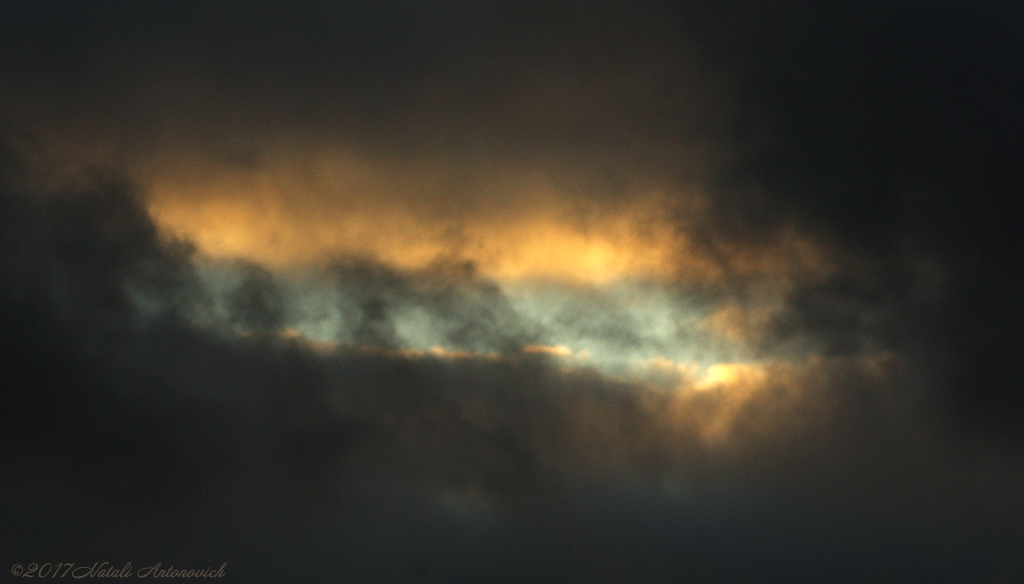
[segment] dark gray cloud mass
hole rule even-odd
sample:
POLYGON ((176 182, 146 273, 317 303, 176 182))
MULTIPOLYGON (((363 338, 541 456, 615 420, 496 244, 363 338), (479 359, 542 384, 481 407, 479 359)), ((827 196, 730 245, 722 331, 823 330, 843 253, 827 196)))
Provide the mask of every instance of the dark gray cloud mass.
POLYGON ((227 567, 233 581, 550 582, 948 581, 1013 582, 1024 576, 1022 316, 1015 215, 1005 201, 1021 191, 1023 15, 1013 6, 966 7, 954 3, 839 6, 726 4, 421 3, 254 4, 243 10, 219 3, 10 3, 0 10, 0 310, 4 388, 0 393, 1 523, 5 565, 58 562, 227 567), (434 151, 455 160, 537 160, 574 185, 574 196, 614 205, 638 175, 660 184, 702 184, 710 207, 693 241, 725 274, 710 284, 675 283, 673 302, 733 306, 717 321, 724 330, 738 321, 757 365, 735 366, 717 380, 666 365, 632 377, 531 349, 570 329, 626 351, 652 334, 609 301, 593 287, 546 322, 527 314, 471 263, 439 261, 421 269, 399 268, 370 257, 339 257, 316 273, 339 317, 323 343, 288 330, 324 307, 306 303, 298 281, 249 261, 211 265, 190 242, 163 234, 147 212, 147 192, 133 180, 185 150, 236 168, 257 165, 268 150, 328 138, 396 160, 434 151), (752 300, 764 282, 730 267, 729 250, 762 245, 793 224, 829 246, 833 268, 826 276, 794 276, 777 309, 759 318, 752 300), (446 351, 412 351, 409 329, 443 340, 446 351))

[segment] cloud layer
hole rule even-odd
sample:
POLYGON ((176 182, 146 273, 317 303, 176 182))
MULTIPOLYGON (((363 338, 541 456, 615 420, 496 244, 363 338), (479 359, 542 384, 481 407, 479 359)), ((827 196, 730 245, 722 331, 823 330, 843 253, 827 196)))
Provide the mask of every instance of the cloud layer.
POLYGON ((8 564, 53 561, 220 566, 244 581, 709 581, 1016 581, 1022 573, 1022 408, 1015 222, 1001 198, 1020 189, 1020 10, 908 4, 860 11, 793 4, 774 10, 742 5, 423 4, 255 5, 244 13, 217 3, 150 4, 117 10, 101 1, 55 11, 15 2, 1 10, 1 60, 0 315, 9 341, 0 352, 8 385, 2 394, 3 529, 8 564))

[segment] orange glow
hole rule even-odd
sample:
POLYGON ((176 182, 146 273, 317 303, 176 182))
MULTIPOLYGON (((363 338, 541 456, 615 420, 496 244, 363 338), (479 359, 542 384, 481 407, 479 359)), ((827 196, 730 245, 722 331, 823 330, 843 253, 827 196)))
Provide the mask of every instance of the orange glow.
POLYGON ((709 367, 702 379, 697 382, 693 387, 700 390, 723 388, 730 389, 739 387, 750 389, 762 386, 768 377, 765 369, 755 364, 739 363, 719 363, 709 367))
POLYGON ((573 353, 571 349, 561 345, 555 346, 529 345, 523 348, 523 352, 527 353, 544 354, 563 356, 571 356, 573 353))
MULTIPOLYGON (((637 229, 639 209, 624 214, 599 216, 584 228, 573 224, 573 218, 549 209, 511 210, 509 216, 423 217, 407 206, 396 204, 379 209, 325 208, 316 213, 290 207, 270 197, 209 197, 155 196, 148 209, 159 225, 176 235, 192 240, 203 253, 216 257, 244 258, 273 266, 301 263, 322 263, 344 255, 370 257, 402 269, 422 269, 439 260, 472 262, 482 275, 502 279, 538 278, 578 282, 602 283, 625 277, 669 278, 679 272, 677 260, 682 243, 666 221, 649 227, 641 234, 637 229)), ((714 265, 691 258, 691 271, 716 272, 714 265)))
POLYGON ((716 283, 736 275, 820 273, 829 269, 825 253, 815 242, 792 230, 780 232, 773 241, 754 244, 698 241, 694 228, 707 218, 703 194, 637 186, 620 195, 605 197, 581 192, 568 177, 556 178, 521 167, 505 168, 482 163, 464 164, 438 159, 399 162, 368 159, 349 152, 269 153, 266 160, 253 167, 232 167, 194 158, 163 161, 139 172, 149 195, 149 212, 164 230, 194 242, 203 253, 216 257, 248 259, 271 267, 297 264, 326 263, 343 256, 372 258, 400 269, 421 270, 437 262, 471 262, 484 277, 507 280, 538 279, 601 284, 621 279, 638 278, 716 283))

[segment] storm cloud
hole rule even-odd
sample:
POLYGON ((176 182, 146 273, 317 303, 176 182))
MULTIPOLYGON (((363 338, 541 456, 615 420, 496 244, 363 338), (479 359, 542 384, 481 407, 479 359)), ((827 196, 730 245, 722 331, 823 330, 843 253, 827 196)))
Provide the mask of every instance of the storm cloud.
POLYGON ((8 564, 58 562, 227 567, 228 578, 270 582, 298 578, 314 581, 1013 581, 1020 578, 1024 482, 1016 224, 1004 198, 1020 191, 1021 12, 1009 6, 898 5, 839 7, 673 4, 256 4, 244 11, 218 4, 11 3, 1 11, 0 314, 7 340, 2 351, 3 530, 8 564))

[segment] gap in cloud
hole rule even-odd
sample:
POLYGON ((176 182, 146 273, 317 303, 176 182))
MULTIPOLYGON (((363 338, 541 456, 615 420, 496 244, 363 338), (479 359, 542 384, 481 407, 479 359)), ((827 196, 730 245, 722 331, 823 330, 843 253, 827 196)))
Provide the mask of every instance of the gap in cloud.
POLYGON ((211 300, 194 318, 232 334, 270 332, 307 340, 319 347, 348 346, 454 355, 544 355, 573 367, 595 367, 608 374, 637 377, 659 360, 704 370, 718 363, 802 359, 816 351, 814 342, 798 336, 776 342, 775 327, 793 290, 834 273, 836 258, 825 242, 787 224, 764 237, 732 237, 717 230, 707 194, 697 185, 594 175, 594 169, 545 164, 431 156, 391 159, 335 148, 271 149, 242 165, 203 159, 153 161, 137 173, 148 188, 147 209, 163 232, 195 242, 199 252, 198 269, 211 300))
MULTIPOLYGON (((266 267, 247 261, 199 256, 194 263, 207 299, 193 308, 190 319, 199 325, 229 336, 269 335, 300 341, 315 350, 331 352, 346 347, 365 347, 440 358, 541 357, 571 368, 590 368, 624 379, 648 379, 664 366, 685 372, 694 389, 730 384, 720 373, 735 364, 801 360, 815 353, 812 343, 784 342, 767 353, 761 345, 773 315, 782 312, 784 299, 765 290, 738 309, 737 299, 719 298, 673 282, 650 280, 621 280, 603 285, 535 280, 489 280, 467 269, 439 264, 420 270, 401 269, 368 259, 346 258, 325 266, 266 267), (756 315, 745 320, 733 313, 756 315)), ((683 384, 679 380, 664 385, 669 388, 683 384)))

